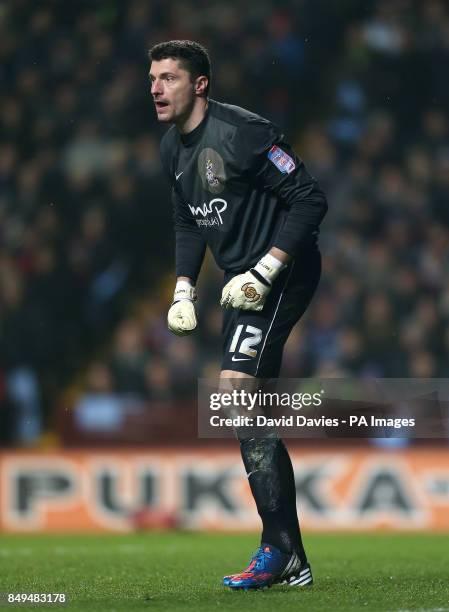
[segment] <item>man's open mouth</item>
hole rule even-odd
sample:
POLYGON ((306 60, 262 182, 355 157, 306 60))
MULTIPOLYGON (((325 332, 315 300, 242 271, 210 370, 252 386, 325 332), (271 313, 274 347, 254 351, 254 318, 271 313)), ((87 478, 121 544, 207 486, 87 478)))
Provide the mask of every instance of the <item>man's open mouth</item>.
POLYGON ((164 108, 168 106, 168 102, 162 101, 155 101, 155 104, 156 108, 160 109, 164 108))

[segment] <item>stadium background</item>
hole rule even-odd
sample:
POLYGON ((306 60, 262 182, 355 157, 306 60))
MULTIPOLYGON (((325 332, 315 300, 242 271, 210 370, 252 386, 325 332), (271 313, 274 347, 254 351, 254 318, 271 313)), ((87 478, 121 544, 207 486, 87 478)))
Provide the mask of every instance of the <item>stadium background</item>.
MULTIPOLYGON (((0 198, 0 529, 7 531, 114 530, 166 527, 253 529, 258 526, 235 445, 196 439, 196 378, 216 376, 219 367, 221 274, 209 259, 199 280, 199 329, 196 335, 179 340, 166 330, 166 312, 174 286, 173 243, 168 186, 161 172, 157 145, 165 129, 156 122, 149 91, 147 49, 154 43, 173 38, 192 38, 208 46, 213 62, 212 98, 250 108, 278 123, 327 193, 330 209, 322 228, 323 278, 316 298, 286 347, 282 376, 299 378, 312 376, 445 377, 449 360, 449 154, 448 115, 449 11, 444 0, 332 1, 315 0, 239 2, 61 2, 16 0, 0 7, 1 95, 0 198)), ((311 529, 449 529, 449 466, 447 443, 363 441, 305 444, 290 441, 298 479, 298 499, 304 525, 311 529)))

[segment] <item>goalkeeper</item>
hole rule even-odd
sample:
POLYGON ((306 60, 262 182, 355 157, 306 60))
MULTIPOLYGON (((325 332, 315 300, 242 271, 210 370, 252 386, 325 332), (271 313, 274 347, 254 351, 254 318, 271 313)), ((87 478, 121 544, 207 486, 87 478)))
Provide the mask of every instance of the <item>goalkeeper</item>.
MULTIPOLYGON (((261 379, 276 378, 279 374, 284 345, 292 328, 308 307, 319 281, 321 270, 321 258, 317 243, 320 224, 327 210, 326 197, 277 127, 267 120, 242 108, 209 99, 211 72, 208 53, 200 44, 190 41, 171 41, 158 44, 149 51, 151 92, 159 122, 174 124, 163 137, 160 148, 163 166, 171 184, 176 244, 176 285, 173 302, 168 312, 168 326, 173 333, 181 336, 194 332, 197 325, 195 284, 208 246, 225 277, 220 304, 224 308, 222 379, 243 379, 257 385, 261 379)), ((231 588, 258 588, 284 582, 303 587, 312 583, 312 574, 302 542, 296 508, 296 495, 293 469, 285 444, 275 436, 253 438, 237 433, 249 482, 263 526, 260 546, 244 571, 224 577, 224 584, 231 588)))

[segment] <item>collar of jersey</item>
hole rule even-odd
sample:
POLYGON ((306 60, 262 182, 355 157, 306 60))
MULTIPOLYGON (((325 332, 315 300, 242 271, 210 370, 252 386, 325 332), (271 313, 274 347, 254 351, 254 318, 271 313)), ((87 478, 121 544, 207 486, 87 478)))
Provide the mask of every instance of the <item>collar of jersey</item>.
POLYGON ((204 117, 197 127, 189 133, 185 134, 180 134, 180 138, 184 146, 192 146, 198 142, 202 135, 206 126, 209 114, 211 102, 214 102, 210 100, 204 117))

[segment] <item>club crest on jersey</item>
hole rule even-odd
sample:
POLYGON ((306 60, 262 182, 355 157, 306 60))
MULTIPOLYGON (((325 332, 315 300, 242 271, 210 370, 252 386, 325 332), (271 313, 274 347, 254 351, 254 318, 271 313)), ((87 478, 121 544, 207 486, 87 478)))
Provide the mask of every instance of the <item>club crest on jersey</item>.
POLYGON ((289 174, 296 168, 295 163, 293 159, 284 151, 276 145, 273 145, 268 153, 268 157, 273 164, 283 173, 289 174))
POLYGON ((223 158, 221 156, 217 151, 209 147, 207 147, 201 151, 198 157, 198 172, 202 182, 203 188, 210 193, 215 194, 221 193, 225 187, 226 178, 223 158))
POLYGON ((219 184, 219 180, 218 179, 215 175, 213 171, 213 162, 209 159, 207 159, 206 164, 206 179, 210 186, 215 187, 219 184))

